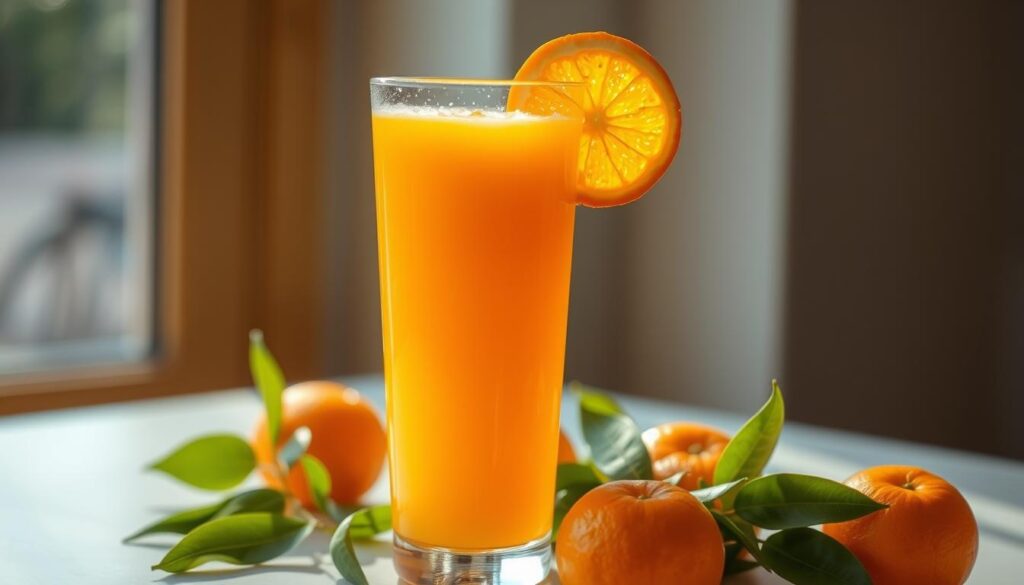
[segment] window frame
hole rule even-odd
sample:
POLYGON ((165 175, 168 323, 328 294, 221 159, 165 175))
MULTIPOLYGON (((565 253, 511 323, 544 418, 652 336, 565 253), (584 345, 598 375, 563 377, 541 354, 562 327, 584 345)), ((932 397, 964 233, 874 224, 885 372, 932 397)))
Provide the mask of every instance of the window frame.
POLYGON ((261 327, 290 380, 321 376, 326 362, 324 320, 325 195, 324 183, 325 70, 330 3, 326 0, 185 0, 158 2, 156 110, 159 114, 156 134, 155 309, 155 350, 149 359, 137 363, 88 366, 0 377, 0 414, 4 414, 203 391, 249 384, 246 332, 261 327))

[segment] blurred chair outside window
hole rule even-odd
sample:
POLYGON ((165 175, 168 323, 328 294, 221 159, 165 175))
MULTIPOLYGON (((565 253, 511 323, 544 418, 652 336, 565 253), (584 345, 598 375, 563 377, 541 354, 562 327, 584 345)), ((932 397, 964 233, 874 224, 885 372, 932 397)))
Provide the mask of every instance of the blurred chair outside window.
POLYGON ((15 0, 0 4, 0 374, 57 369, 87 364, 132 362, 146 358, 153 348, 153 282, 154 198, 152 164, 155 62, 152 2, 123 0, 15 0))

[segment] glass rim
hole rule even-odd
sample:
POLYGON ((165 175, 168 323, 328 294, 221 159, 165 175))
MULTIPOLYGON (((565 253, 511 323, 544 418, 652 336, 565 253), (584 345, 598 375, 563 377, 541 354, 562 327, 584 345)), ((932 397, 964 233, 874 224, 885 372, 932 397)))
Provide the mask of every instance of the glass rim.
POLYGON ((437 88, 449 86, 464 87, 581 87, 586 84, 581 81, 512 80, 504 79, 432 77, 418 76, 382 76, 380 77, 372 77, 369 81, 371 86, 414 88, 437 88))

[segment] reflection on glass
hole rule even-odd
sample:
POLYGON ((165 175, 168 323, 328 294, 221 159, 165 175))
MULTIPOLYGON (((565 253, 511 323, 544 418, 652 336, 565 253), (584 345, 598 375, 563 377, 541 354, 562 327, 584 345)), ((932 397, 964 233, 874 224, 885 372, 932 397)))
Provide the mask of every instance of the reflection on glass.
POLYGON ((152 209, 151 152, 153 117, 153 3, 124 0, 20 0, 0 3, 0 374, 85 364, 119 362, 144 358, 152 344, 152 209))

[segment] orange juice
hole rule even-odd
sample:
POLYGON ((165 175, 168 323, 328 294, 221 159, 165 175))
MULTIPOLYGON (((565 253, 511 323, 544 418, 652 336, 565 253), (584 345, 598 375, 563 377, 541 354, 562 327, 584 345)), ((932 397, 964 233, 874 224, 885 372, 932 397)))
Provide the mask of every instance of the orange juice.
POLYGON ((573 236, 575 176, 582 121, 566 117, 407 108, 375 111, 372 118, 376 192, 393 519, 395 533, 410 543, 461 550, 479 550, 517 546, 546 537, 551 529, 573 236))

